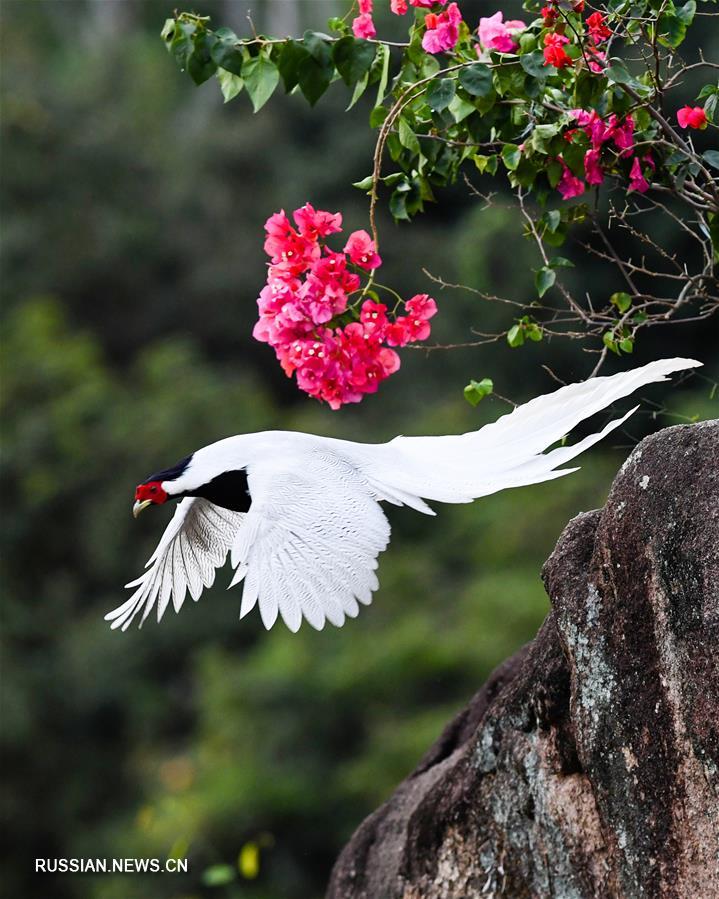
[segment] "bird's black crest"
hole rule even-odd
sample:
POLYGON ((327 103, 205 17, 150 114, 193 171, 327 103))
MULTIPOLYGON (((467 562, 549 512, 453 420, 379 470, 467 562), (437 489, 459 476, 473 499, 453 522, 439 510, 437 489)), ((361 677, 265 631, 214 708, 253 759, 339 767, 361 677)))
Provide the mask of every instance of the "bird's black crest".
POLYGON ((186 470, 192 458, 191 454, 169 468, 158 472, 145 479, 144 484, 157 481, 171 481, 180 477, 186 470))

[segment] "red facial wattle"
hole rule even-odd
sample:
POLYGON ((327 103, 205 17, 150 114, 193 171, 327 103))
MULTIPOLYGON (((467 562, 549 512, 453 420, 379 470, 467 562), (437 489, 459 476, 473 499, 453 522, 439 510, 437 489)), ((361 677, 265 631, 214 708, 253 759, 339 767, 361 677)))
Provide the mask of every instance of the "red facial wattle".
POLYGON ((157 481, 153 481, 137 485, 135 493, 135 498, 136 502, 143 502, 148 501, 154 504, 162 504, 167 500, 168 495, 162 487, 161 482, 157 481))

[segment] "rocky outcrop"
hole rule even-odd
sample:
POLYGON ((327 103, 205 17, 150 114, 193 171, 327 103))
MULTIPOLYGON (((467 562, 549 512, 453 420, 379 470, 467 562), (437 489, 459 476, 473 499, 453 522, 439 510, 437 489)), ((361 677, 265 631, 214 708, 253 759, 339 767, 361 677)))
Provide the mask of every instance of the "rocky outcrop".
POLYGON ((576 899, 654 897, 673 899, 719 899, 719 421, 667 429, 641 442, 618 474, 603 510, 578 515, 566 527, 542 573, 553 608, 534 641, 501 666, 444 733, 394 795, 361 825, 335 864, 328 899, 463 899, 495 897, 576 899))

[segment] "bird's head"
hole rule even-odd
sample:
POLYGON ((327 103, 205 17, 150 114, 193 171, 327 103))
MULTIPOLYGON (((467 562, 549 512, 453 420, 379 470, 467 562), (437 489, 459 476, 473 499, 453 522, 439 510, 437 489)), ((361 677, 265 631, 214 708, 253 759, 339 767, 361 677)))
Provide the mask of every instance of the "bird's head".
POLYGON ((135 492, 135 502, 133 506, 133 517, 137 518, 141 511, 150 505, 155 504, 161 504, 167 501, 168 497, 167 491, 163 489, 162 482, 158 481, 148 481, 137 486, 135 492))
POLYGON ((183 489, 178 481, 186 471, 192 458, 188 456, 170 468, 152 475, 136 487, 135 494, 135 500, 132 511, 133 517, 137 518, 142 510, 153 504, 163 504, 169 499, 180 498, 183 494, 183 489))

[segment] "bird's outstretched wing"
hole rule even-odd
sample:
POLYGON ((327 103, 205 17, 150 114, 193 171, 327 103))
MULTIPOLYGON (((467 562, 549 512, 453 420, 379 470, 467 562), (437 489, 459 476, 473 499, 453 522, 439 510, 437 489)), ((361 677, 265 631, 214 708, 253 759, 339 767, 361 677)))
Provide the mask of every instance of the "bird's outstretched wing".
POLYGON ((205 499, 192 497, 180 502, 155 551, 147 563, 145 572, 137 579, 127 584, 127 588, 136 588, 128 600, 104 617, 112 622, 112 628, 127 629, 137 614, 142 611, 141 625, 156 605, 158 622, 167 608, 171 597, 176 612, 180 610, 188 590, 196 602, 203 589, 213 584, 217 568, 224 564, 228 552, 245 515, 217 506, 205 499))
POLYGON ((245 616, 257 603, 264 626, 269 629, 280 615, 291 631, 297 631, 304 617, 314 628, 321 629, 326 620, 340 627, 347 616, 355 617, 360 609, 358 603, 369 604, 378 584, 375 572, 378 554, 389 544, 390 526, 377 501, 379 497, 355 466, 318 441, 318 446, 312 447, 288 460, 274 461, 270 458, 253 462, 248 468, 248 483, 253 502, 232 546, 231 559, 236 571, 231 586, 244 580, 240 617, 245 616))

